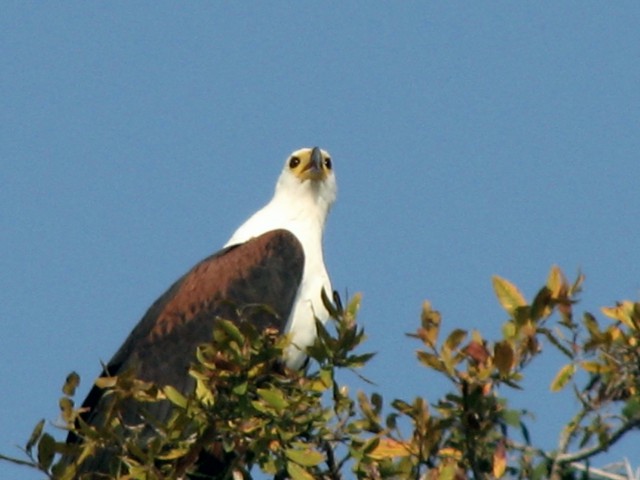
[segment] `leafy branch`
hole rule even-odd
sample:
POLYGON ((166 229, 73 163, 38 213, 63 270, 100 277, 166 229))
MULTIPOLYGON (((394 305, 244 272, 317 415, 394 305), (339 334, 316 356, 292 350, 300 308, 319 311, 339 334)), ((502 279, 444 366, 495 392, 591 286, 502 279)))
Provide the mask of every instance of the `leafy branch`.
POLYGON ((70 431, 81 441, 66 443, 45 432, 45 421, 39 422, 22 450, 23 458, 0 455, 0 460, 36 469, 52 479, 83 478, 81 465, 106 450, 118 460, 101 478, 152 479, 205 478, 248 479, 258 470, 276 479, 310 480, 375 479, 494 479, 630 478, 608 468, 592 468, 592 459, 640 427, 640 304, 628 301, 602 309, 604 321, 587 312, 578 317, 574 311, 584 278, 581 274, 570 284, 558 267, 552 267, 546 282, 529 302, 514 284, 498 276, 492 278, 495 294, 506 315, 500 337, 490 340, 480 332, 454 328, 444 335, 442 315, 425 301, 418 330, 408 336, 418 342, 417 361, 431 373, 441 376, 451 385, 447 393, 431 402, 421 396, 410 400, 395 398, 386 405, 381 393, 352 393, 335 379, 338 371, 345 369, 363 378, 361 371, 374 354, 357 352, 366 336, 356 321, 361 296, 354 296, 343 309, 338 297, 323 300, 335 321, 327 326, 317 323, 318 338, 307 352, 312 361, 307 371, 289 371, 280 360, 290 340, 271 331, 258 331, 248 322, 233 323, 219 319, 209 342, 199 347, 190 374, 195 388, 188 396, 172 387, 141 382, 129 373, 97 380, 109 400, 102 423, 86 424, 73 399, 80 378, 73 373, 66 379, 59 404, 64 431, 70 431), (527 368, 543 354, 542 345, 548 345, 565 359, 548 387, 558 395, 572 396, 579 407, 559 432, 556 449, 550 452, 534 445, 528 430, 529 413, 510 405, 509 391, 522 390, 527 368), (167 422, 146 416, 144 426, 128 425, 124 413, 132 401, 139 405, 164 404, 173 411, 167 422), (204 461, 217 466, 215 473, 200 471, 204 461))

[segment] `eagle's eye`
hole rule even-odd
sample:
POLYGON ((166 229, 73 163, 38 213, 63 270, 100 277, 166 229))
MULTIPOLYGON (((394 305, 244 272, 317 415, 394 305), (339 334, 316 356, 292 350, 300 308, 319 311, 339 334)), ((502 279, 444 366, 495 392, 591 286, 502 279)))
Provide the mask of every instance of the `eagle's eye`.
POLYGON ((300 159, 297 157, 294 156, 290 158, 289 163, 289 167, 292 169, 296 168, 300 163, 300 159))
POLYGON ((330 157, 328 157, 324 159, 324 165, 327 170, 331 170, 332 166, 332 162, 330 157))

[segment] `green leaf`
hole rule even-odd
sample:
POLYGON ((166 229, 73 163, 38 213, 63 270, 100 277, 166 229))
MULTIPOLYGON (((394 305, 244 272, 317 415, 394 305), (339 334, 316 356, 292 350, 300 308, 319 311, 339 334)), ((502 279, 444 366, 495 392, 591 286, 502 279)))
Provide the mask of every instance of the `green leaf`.
POLYGON ((165 460, 173 460, 184 457, 189 453, 189 448, 175 448, 161 455, 157 455, 156 459, 165 460))
POLYGON ((406 415, 408 415, 413 411, 413 407, 410 404, 403 400, 399 399, 394 399, 391 403, 392 407, 394 408, 400 412, 406 415))
POLYGON ((564 388, 571 379, 575 373, 576 369, 575 364, 567 364, 562 367, 556 375, 552 382, 550 386, 551 391, 555 392, 559 391, 564 388))
POLYGON ((48 470, 52 464, 55 453, 55 440, 50 434, 46 433, 42 435, 42 436, 38 444, 38 462, 40 466, 43 470, 48 470))
POLYGON ((622 409, 622 413, 627 419, 631 419, 640 418, 640 398, 631 398, 622 409))
POLYGON ((209 360, 215 356, 215 350, 211 344, 202 344, 197 347, 196 352, 196 357, 199 363, 201 364, 209 370, 216 370, 217 367, 214 361, 209 360))
POLYGON ((521 422, 520 426, 521 430, 521 433, 527 445, 531 445, 531 440, 529 430, 525 423, 521 422))
POLYGON ((71 372, 67 377, 65 383, 62 388, 63 393, 68 396, 72 396, 75 395, 75 391, 78 386, 80 382, 80 376, 75 372, 71 372))
POLYGON ((25 449, 29 455, 33 447, 38 441, 42 434, 45 423, 45 419, 41 419, 35 427, 32 432, 26 444, 25 449))
POLYGON ((601 334, 597 320, 591 313, 585 312, 583 316, 583 322, 589 333, 593 337, 597 338, 601 336, 601 334))
POLYGON ((383 397, 378 393, 375 392, 371 394, 371 401, 375 408, 377 414, 382 410, 383 402, 383 397))
POLYGON ((527 305, 527 303, 522 294, 515 285, 514 285, 507 280, 495 275, 492 277, 493 287, 496 295, 500 304, 509 314, 513 315, 516 311, 518 307, 523 307, 527 305))
POLYGON ((397 428, 397 419, 400 415, 393 413, 387 416, 386 421, 386 427, 391 430, 393 430, 397 428))
POLYGON ((286 409, 289 405, 284 396, 282 391, 275 389, 257 389, 258 395, 269 405, 277 410, 282 410, 286 409))
POLYGON ((163 389, 163 391, 169 401, 175 405, 180 407, 184 409, 187 407, 188 401, 186 397, 172 386, 167 384, 163 389))
POLYGON ((245 394, 247 390, 248 386, 248 384, 246 381, 234 386, 232 390, 234 394, 241 396, 245 394))
POLYGON ((241 346, 244 342, 244 337, 241 332, 236 325, 232 322, 228 320, 220 319, 217 324, 231 339, 235 341, 241 346))
POLYGON ((296 463, 289 461, 291 462, 287 462, 287 471, 291 478, 291 480, 314 480, 314 477, 309 473, 302 467, 296 463))
POLYGON ((380 443, 381 438, 377 436, 372 438, 371 438, 365 442, 361 449, 363 453, 367 454, 371 454, 377 448, 380 443))
POLYGON ((372 358, 377 354, 374 352, 372 353, 367 353, 359 355, 350 355, 347 359, 347 367, 352 368, 359 368, 363 366, 372 358))
POLYGON ((359 406, 361 410, 365 417, 371 421, 377 422, 377 413, 374 409, 369 399, 365 393, 360 390, 357 394, 357 398, 359 406))
MULTIPOLYGON (((317 334, 316 345, 320 341, 324 348, 330 351, 335 351, 337 343, 336 339, 331 336, 324 325, 320 321, 316 319, 315 321, 317 334)), ((327 352, 327 356, 331 352, 327 352)))
POLYGON ((325 460, 325 456, 321 453, 315 450, 309 449, 300 450, 296 449, 288 449, 284 451, 287 458, 298 464, 306 467, 310 467, 318 465, 325 460))
POLYGON ((501 416, 505 423, 513 427, 517 427, 521 425, 522 414, 519 410, 507 409, 502 412, 501 416))
POLYGON ((535 297, 531 307, 531 316, 533 321, 538 321, 539 319, 548 317, 552 312, 551 302, 552 298, 552 293, 550 289, 546 287, 542 287, 535 297))
POLYGON ((325 291, 324 286, 321 290, 321 299, 325 308, 326 308, 329 313, 330 317, 334 319, 339 318, 341 313, 337 307, 329 298, 326 291, 325 291))

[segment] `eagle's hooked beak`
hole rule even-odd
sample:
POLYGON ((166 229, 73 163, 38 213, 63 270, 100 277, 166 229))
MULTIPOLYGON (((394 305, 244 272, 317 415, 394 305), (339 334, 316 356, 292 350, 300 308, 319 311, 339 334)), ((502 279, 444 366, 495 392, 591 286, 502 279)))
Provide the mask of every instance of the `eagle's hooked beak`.
POLYGON ((324 160, 320 148, 314 146, 311 152, 309 160, 303 171, 304 176, 308 179, 315 180, 321 180, 325 178, 326 174, 323 168, 323 164, 324 160))
POLYGON ((313 147, 311 154, 311 159, 310 157, 312 168, 321 171, 322 169, 323 157, 320 148, 316 147, 313 147))

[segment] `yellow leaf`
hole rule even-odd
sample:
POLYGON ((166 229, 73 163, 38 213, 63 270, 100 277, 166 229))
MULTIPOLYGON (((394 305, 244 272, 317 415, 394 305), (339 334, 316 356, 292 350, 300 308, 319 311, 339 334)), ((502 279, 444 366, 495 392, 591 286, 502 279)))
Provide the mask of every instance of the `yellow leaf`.
POLYGON ((495 344, 494 349, 494 364, 498 369, 499 373, 503 376, 507 376, 510 372, 514 364, 514 359, 515 355, 512 346, 506 341, 502 341, 495 344))
POLYGON ((314 480, 314 477, 302 467, 296 463, 289 461, 291 462, 287 462, 287 471, 290 476, 292 480, 314 480))
POLYGON ((456 480, 457 476, 456 474, 458 469, 455 464, 449 464, 444 466, 440 467, 440 471, 438 473, 437 478, 440 480, 456 480))
POLYGON ((621 329, 616 326, 614 327, 610 327, 607 331, 607 332, 610 336, 612 341, 619 341, 619 340, 622 336, 623 335, 621 329))
POLYGON ((157 458, 163 460, 172 460, 184 457, 188 452, 189 454, 189 449, 187 448, 175 448, 177 449, 173 449, 166 453, 161 455, 158 455, 157 458))
POLYGON ((62 417, 64 421, 69 422, 73 421, 73 412, 74 402, 70 398, 66 397, 62 397, 59 401, 59 405, 62 417))
POLYGON ((517 333, 517 331, 516 324, 512 321, 508 321, 503 325, 502 332, 504 337, 508 339, 512 339, 516 337, 517 333))
POLYGON ((608 317, 613 319, 618 320, 633 330, 637 330, 638 328, 634 321, 634 303, 626 300, 621 303, 619 303, 614 307, 604 307, 600 310, 608 317))
POLYGON ((492 279, 494 291, 502 307, 510 314, 514 314, 518 307, 522 307, 527 305, 525 298, 515 285, 514 285, 507 280, 495 275, 494 275, 492 279))
POLYGON ((362 297, 362 293, 356 292, 352 297, 344 313, 352 320, 356 318, 358 311, 360 307, 362 297))
POLYGON ((446 448, 440 449, 438 452, 438 456, 447 457, 451 458, 455 460, 460 460, 462 459, 462 455, 461 451, 458 450, 453 448, 448 447, 446 448))
POLYGON ((446 340, 444 345, 447 349, 451 351, 455 350, 466 337, 467 335, 467 331, 462 329, 454 329, 449 335, 446 340))
POLYGON ((43 432, 45 424, 45 420, 43 418, 36 426, 33 431, 25 447, 26 451, 30 454, 31 450, 40 438, 43 432))
POLYGON ((212 391, 207 385, 205 379, 198 376, 193 375, 196 379, 196 398, 200 401, 206 406, 210 407, 214 405, 215 401, 215 398, 212 391))
POLYGON ((567 283, 563 273, 557 265, 553 265, 549 274, 547 282, 547 286, 551 292, 552 298, 557 299, 560 295, 567 287, 567 283))
POLYGON ((117 382, 118 378, 119 377, 113 376, 109 377, 100 377, 96 379, 95 384, 97 387, 102 389, 107 388, 111 388, 115 386, 117 382))
POLYGON ((503 442, 500 442, 497 447, 493 457, 493 474, 495 478, 500 478, 505 474, 507 464, 506 459, 506 450, 503 442))
POLYGON ((440 313, 432 309, 429 301, 424 301, 421 316, 421 323, 422 327, 419 331, 418 335, 425 344, 432 347, 436 344, 441 322, 441 317, 440 313))
POLYGON ((612 371, 612 366, 602 364, 596 361, 584 361, 580 363, 584 370, 591 373, 607 373, 612 371))
POLYGON ((293 449, 287 449, 284 454, 291 460, 295 462, 300 465, 309 467, 318 465, 325 460, 325 456, 321 453, 317 451, 310 449, 301 450, 293 449))
POLYGON ((62 390, 65 395, 72 396, 75 394, 76 389, 80 383, 80 376, 75 372, 71 372, 67 377, 64 385, 62 390))
POLYGON ((560 369, 556 376, 553 380, 550 386, 551 391, 556 392, 560 390, 566 386, 575 373, 575 364, 567 364, 560 369))
POLYGON ((444 368, 443 363, 436 355, 427 352, 417 351, 417 356, 420 362, 426 366, 431 368, 437 371, 443 371, 444 368))
POLYGON ((381 460, 400 457, 406 457, 411 455, 411 451, 407 443, 388 438, 381 438, 374 450, 370 453, 370 457, 376 460, 381 460))

